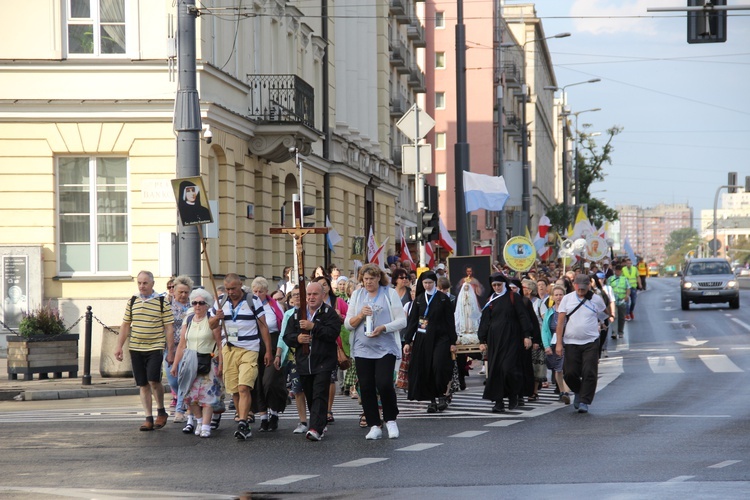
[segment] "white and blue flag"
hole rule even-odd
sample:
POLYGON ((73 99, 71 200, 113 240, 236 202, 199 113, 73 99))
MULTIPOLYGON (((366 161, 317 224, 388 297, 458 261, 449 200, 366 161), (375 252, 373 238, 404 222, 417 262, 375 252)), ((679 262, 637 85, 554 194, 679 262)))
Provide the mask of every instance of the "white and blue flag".
POLYGON ((491 176, 463 171, 463 177, 466 211, 471 212, 480 209, 495 211, 502 210, 509 196, 509 194, 503 176, 491 176))

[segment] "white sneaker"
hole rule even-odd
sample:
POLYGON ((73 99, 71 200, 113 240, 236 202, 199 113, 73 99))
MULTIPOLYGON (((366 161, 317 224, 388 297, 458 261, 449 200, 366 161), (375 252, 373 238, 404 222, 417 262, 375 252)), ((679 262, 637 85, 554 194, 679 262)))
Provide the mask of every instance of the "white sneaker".
POLYGON ((370 430, 366 436, 366 440, 377 440, 382 438, 383 432, 382 434, 382 429, 378 426, 372 426, 370 430))
POLYGON ((387 423, 386 421, 386 426, 388 433, 388 438, 391 439, 397 439, 399 436, 399 429, 397 424, 396 421, 388 421, 387 423))
POLYGON ((294 429, 293 433, 296 434, 304 434, 306 433, 308 429, 307 425, 303 424, 304 423, 299 423, 297 427, 294 429))
POLYGON ((201 439, 202 438, 208 438, 211 436, 211 432, 210 429, 203 429, 205 430, 201 430, 199 435, 201 439))

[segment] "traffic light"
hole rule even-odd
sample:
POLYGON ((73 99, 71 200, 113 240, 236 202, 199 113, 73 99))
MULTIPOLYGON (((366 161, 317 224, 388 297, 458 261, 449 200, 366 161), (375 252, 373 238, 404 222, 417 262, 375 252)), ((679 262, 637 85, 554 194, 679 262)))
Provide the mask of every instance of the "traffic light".
MULTIPOLYGON (((687 11, 688 34, 687 32, 688 43, 721 43, 726 42, 727 36, 727 10, 714 10, 710 8, 699 11, 687 11)), ((688 7, 717 6, 726 6, 728 0, 688 0, 688 7)))
POLYGON ((439 240, 439 232, 438 199, 438 186, 424 185, 424 208, 420 211, 419 224, 419 233, 417 239, 424 242, 435 241, 439 240))
POLYGON ((737 172, 729 172, 728 175, 728 193, 733 194, 737 193, 737 172))
POLYGON ((420 211, 419 224, 419 232, 418 239, 423 242, 436 241, 439 239, 439 217, 436 211, 432 211, 426 207, 420 211))
POLYGON ((310 216, 314 216, 315 214, 315 207, 313 206, 304 206, 303 209, 303 227, 315 227, 315 222, 306 222, 304 221, 304 217, 310 216))

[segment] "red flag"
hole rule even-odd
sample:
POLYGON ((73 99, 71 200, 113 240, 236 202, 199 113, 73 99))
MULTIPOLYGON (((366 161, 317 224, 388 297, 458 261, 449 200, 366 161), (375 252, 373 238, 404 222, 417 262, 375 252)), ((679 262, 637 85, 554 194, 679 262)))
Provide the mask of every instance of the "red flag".
POLYGON ((410 262, 410 269, 417 269, 414 261, 409 250, 407 243, 404 236, 403 227, 401 229, 401 253, 400 257, 402 262, 410 262))
POLYGON ((434 252, 432 246, 432 244, 428 242, 429 243, 425 243, 426 255, 427 253, 428 261, 427 266, 429 269, 433 269, 435 265, 435 257, 434 252))

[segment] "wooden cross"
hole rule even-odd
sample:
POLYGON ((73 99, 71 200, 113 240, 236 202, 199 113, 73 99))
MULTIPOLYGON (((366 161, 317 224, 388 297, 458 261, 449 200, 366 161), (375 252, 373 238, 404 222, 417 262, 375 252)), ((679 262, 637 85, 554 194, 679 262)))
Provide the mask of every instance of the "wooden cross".
MULTIPOLYGON (((294 227, 289 228, 285 227, 281 228, 270 228, 270 234, 290 234, 294 239, 297 262, 297 268, 298 282, 300 297, 300 303, 298 311, 298 321, 306 318, 307 311, 304 266, 304 248, 302 244, 303 237, 308 234, 328 234, 329 228, 325 227, 303 227, 302 208, 299 201, 293 202, 294 208, 294 227)), ((301 347, 305 354, 309 353, 309 345, 306 344, 301 347)))

